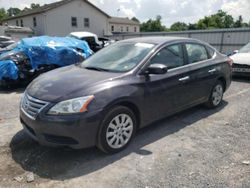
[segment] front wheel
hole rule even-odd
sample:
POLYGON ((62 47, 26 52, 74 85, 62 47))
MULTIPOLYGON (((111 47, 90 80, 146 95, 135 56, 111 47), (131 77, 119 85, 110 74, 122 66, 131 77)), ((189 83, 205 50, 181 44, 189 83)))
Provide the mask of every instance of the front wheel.
POLYGON ((107 153, 114 153, 118 152, 122 150, 128 145, 132 138, 135 132, 136 126, 136 119, 134 114, 133 111, 126 107, 120 106, 113 108, 105 117, 101 125, 101 127, 98 138, 98 147, 103 151, 107 153))
POLYGON ((209 100, 206 102, 206 106, 210 108, 214 108, 218 107, 221 103, 223 98, 224 91, 223 84, 221 81, 217 81, 213 88, 211 93, 210 96, 209 100))

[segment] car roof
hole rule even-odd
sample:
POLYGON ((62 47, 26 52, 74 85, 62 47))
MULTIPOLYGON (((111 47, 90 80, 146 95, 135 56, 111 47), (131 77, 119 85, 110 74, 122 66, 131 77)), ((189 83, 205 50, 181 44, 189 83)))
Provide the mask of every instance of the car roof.
POLYGON ((69 34, 79 38, 86 37, 97 37, 97 35, 93 33, 89 32, 73 32, 69 34))
POLYGON ((127 42, 144 43, 149 43, 158 45, 166 43, 175 42, 197 42, 202 43, 202 42, 196 39, 180 37, 169 37, 164 36, 160 37, 158 36, 156 37, 147 37, 133 38, 124 40, 121 42, 127 42))

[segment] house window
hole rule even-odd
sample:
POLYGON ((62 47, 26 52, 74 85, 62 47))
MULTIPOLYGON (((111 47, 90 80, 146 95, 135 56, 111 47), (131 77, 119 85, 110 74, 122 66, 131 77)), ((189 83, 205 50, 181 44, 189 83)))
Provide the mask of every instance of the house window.
POLYGON ((123 32, 123 26, 121 26, 121 32, 123 32))
POLYGON ((127 25, 126 30, 128 33, 129 31, 129 27, 127 25))
POLYGON ((77 27, 77 17, 71 17, 71 23, 72 27, 77 27))
POLYGON ((33 17, 33 26, 36 27, 37 25, 36 17, 33 17))
POLYGON ((137 27, 134 27, 134 32, 137 32, 137 27))
POLYGON ((21 25, 20 23, 21 27, 24 27, 22 18, 20 21, 21 25))
POLYGON ((114 29, 114 25, 111 26, 111 30, 113 33, 114 29))
POLYGON ((19 22, 20 21, 16 20, 16 26, 19 26, 19 22))
POLYGON ((89 18, 84 18, 84 27, 85 27, 89 28, 90 26, 89 18))

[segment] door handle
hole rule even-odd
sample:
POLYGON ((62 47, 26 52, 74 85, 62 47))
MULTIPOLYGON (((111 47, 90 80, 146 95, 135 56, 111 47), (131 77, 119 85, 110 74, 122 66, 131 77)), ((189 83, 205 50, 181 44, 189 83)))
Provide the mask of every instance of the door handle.
POLYGON ((207 72, 212 73, 216 72, 216 69, 212 69, 207 72))
POLYGON ((178 80, 181 81, 181 82, 189 80, 191 78, 188 76, 181 78, 178 80))

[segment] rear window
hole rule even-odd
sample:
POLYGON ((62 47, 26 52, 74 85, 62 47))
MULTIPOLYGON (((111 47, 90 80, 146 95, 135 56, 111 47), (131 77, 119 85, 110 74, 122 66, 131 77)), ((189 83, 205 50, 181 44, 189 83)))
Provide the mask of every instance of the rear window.
POLYGON ((189 63, 195 63, 201 61, 203 61, 209 59, 207 51, 205 47, 205 46, 198 44, 186 44, 187 53, 189 61, 189 63))

